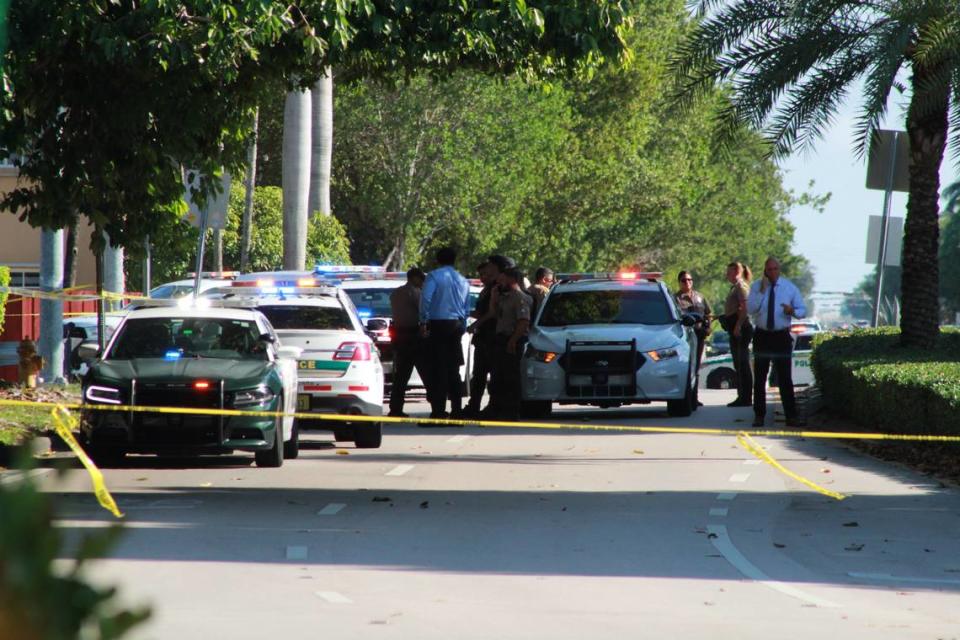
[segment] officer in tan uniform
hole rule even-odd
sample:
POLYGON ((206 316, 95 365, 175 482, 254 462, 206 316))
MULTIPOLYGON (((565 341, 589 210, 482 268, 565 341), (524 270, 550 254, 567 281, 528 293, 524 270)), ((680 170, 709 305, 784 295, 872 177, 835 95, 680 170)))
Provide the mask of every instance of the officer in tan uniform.
POLYGON ((552 286, 554 282, 554 273, 551 269, 544 267, 539 267, 535 273, 534 283, 525 292, 532 297, 533 303, 531 311, 531 320, 535 319, 537 311, 540 309, 544 299, 552 286))
POLYGON ((496 310, 496 333, 494 337, 494 354, 491 381, 491 396, 490 406, 484 410, 483 417, 514 420, 519 417, 521 400, 520 391, 521 359, 531 316, 532 298, 521 289, 522 274, 517 268, 511 267, 502 272, 499 277, 500 290, 496 310))
POLYGON ((705 345, 705 340, 711 331, 712 310, 710 304, 702 294, 693 288, 693 278, 690 272, 684 270, 679 273, 678 277, 679 289, 674 296, 676 302, 681 312, 685 314, 696 314, 700 318, 693 328, 697 339, 697 352, 696 365, 698 383, 694 390, 695 406, 703 406, 699 400, 697 390, 699 386, 699 372, 705 345))
POLYGON ((391 344, 394 353, 392 382, 388 415, 392 417, 406 417, 403 408, 405 400, 405 394, 412 371, 416 367, 425 383, 422 359, 422 341, 419 331, 419 311, 422 287, 425 279, 425 274, 421 269, 414 267, 407 271, 407 282, 393 291, 390 296, 392 316, 391 333, 391 344))
POLYGON ((732 284, 724 305, 724 314, 719 318, 722 328, 730 333, 731 356, 737 377, 737 398, 726 406, 737 407, 752 406, 753 388, 753 377, 751 368, 749 347, 753 334, 753 327, 747 314, 747 299, 750 289, 751 270, 747 266, 739 262, 731 262, 727 267, 726 278, 732 284))

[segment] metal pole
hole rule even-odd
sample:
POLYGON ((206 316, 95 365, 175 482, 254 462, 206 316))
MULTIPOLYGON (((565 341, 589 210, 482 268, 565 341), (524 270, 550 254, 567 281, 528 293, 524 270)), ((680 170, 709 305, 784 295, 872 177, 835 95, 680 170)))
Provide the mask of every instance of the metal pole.
POLYGON ((148 296, 151 289, 151 285, 152 275, 151 271, 152 263, 152 257, 150 237, 147 234, 145 242, 145 252, 143 268, 143 272, 142 295, 148 296))
POLYGON ((898 147, 900 132, 896 132, 893 136, 891 157, 889 165, 884 200, 884 204, 880 234, 880 241, 875 292, 875 302, 873 312, 872 326, 875 328, 879 326, 879 320, 882 290, 883 274, 886 256, 886 249, 890 212, 892 205, 892 197, 898 147))
POLYGON ((205 235, 207 224, 207 207, 205 204, 201 211, 201 218, 200 223, 196 266, 193 298, 196 300, 199 296, 200 283, 202 274, 205 244, 205 235))

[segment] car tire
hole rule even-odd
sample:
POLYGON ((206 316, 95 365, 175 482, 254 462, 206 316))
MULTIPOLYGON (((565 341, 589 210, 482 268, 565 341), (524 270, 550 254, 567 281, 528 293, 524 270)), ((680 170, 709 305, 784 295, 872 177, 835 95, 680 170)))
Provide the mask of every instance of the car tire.
POLYGON ((552 402, 548 401, 541 401, 530 400, 521 402, 521 417, 531 419, 537 419, 541 420, 550 418, 552 414, 552 402))
POLYGON ((355 437, 353 429, 347 429, 341 428, 339 429, 335 429, 333 433, 335 441, 340 442, 353 442, 355 437))
POLYGON ((694 395, 692 387, 688 380, 686 391, 684 397, 678 400, 667 400, 668 415, 672 417, 687 417, 691 415, 694 405, 694 395))
POLYGON ((379 448, 382 443, 382 423, 378 422, 375 423, 367 422, 357 424, 354 428, 354 440, 356 448, 379 448))
POLYGON ((727 389, 736 388, 736 375, 734 371, 730 369, 722 368, 714 371, 709 374, 707 378, 706 385, 708 389, 727 389))
MULTIPOLYGON (((282 466, 284 457, 283 427, 282 418, 277 418, 273 445, 270 449, 255 451, 255 462, 258 467, 273 468, 278 468, 282 466)), ((282 397, 279 406, 283 406, 282 397)))
POLYGON ((299 454, 299 426, 296 420, 293 423, 291 436, 289 440, 283 444, 283 458, 292 460, 298 458, 299 454))
POLYGON ((124 450, 116 447, 104 446, 94 446, 85 447, 90 457, 97 466, 101 468, 111 468, 121 466, 125 458, 126 454, 124 450))

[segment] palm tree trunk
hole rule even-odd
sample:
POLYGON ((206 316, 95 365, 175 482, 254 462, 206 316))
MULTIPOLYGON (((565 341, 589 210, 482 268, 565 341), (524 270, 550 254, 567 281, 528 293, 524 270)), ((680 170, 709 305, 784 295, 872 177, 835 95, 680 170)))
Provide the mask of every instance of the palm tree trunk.
POLYGON ((245 198, 241 224, 240 257, 240 272, 248 271, 253 218, 253 201, 256 184, 257 154, 259 109, 254 114, 252 137, 247 152, 247 172, 245 182, 245 198))
POLYGON ((283 204, 283 268, 290 270, 304 270, 308 221, 308 213, 310 178, 311 125, 311 95, 309 91, 296 90, 287 94, 284 113, 282 176, 283 204))
POLYGON ((333 136, 333 69, 329 67, 325 69, 325 76, 319 79, 315 85, 312 93, 313 129, 309 212, 311 217, 316 214, 331 215, 330 188, 333 136))
MULTIPOLYGON (((41 299, 39 352, 43 359, 43 368, 42 377, 46 383, 62 383, 64 367, 63 318, 63 301, 41 299)), ((53 291, 63 288, 63 265, 64 261, 63 246, 63 229, 54 230, 44 229, 41 234, 41 289, 45 291, 53 291)))
POLYGON ((939 333, 939 274, 938 255, 939 233, 939 176, 948 134, 948 93, 945 85, 927 81, 937 71, 915 66, 912 80, 913 94, 907 116, 907 129, 910 141, 910 186, 904 232, 902 284, 901 339, 902 345, 930 349, 935 348, 939 333), (931 86, 944 86, 944 90, 938 93, 923 88, 931 86))
POLYGON ((73 219, 66 229, 66 242, 64 252, 63 281, 63 287, 68 288, 76 286, 76 275, 78 263, 78 250, 77 246, 78 234, 78 216, 75 214, 73 219))

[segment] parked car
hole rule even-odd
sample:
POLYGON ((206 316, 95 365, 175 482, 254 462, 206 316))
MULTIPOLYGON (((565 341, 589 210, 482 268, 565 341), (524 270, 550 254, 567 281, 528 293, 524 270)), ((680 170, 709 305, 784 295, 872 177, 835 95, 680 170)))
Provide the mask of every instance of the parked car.
MULTIPOLYGON (((803 386, 813 384, 814 380, 810 366, 810 357, 812 353, 812 339, 821 331, 812 329, 807 324, 793 324, 792 332, 794 339, 792 374, 793 381, 795 386, 803 386)), ((700 386, 711 389, 728 389, 736 387, 736 376, 730 353, 703 358, 700 370, 700 386)), ((771 366, 770 386, 776 385, 775 372, 771 366)))

